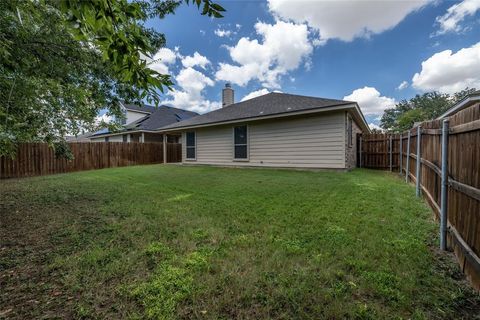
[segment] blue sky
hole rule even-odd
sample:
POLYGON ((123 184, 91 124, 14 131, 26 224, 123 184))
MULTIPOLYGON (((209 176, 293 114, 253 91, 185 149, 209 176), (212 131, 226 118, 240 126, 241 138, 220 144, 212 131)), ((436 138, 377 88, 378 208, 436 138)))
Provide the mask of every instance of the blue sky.
POLYGON ((156 54, 150 62, 153 69, 171 74, 176 84, 175 91, 164 97, 165 104, 204 113, 220 107, 221 90, 226 82, 231 82, 235 92, 235 101, 276 90, 289 93, 341 99, 346 98, 358 101, 369 122, 376 124, 384 109, 392 106, 398 101, 426 91, 434 90, 451 93, 467 86, 480 88, 480 0, 449 1, 304 1, 271 0, 267 1, 217 1, 227 10, 223 19, 215 19, 201 16, 195 6, 180 6, 176 13, 162 20, 156 18, 147 24, 166 35, 167 46, 156 54))

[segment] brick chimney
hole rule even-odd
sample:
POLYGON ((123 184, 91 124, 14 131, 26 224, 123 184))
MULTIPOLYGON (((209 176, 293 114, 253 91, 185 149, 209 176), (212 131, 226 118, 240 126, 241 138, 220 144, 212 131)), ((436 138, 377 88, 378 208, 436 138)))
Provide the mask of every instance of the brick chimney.
POLYGON ((224 107, 230 105, 234 103, 234 91, 231 87, 231 85, 230 83, 226 83, 225 86, 222 91, 222 107, 224 107))

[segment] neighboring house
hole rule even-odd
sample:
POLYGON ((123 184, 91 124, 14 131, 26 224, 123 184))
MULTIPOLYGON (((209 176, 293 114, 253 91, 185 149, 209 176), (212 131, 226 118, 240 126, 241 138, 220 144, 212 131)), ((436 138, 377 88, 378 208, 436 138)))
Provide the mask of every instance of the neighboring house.
POLYGON ((356 137, 359 132, 371 132, 357 103, 348 101, 311 97, 280 93, 271 93, 238 103, 233 103, 233 90, 227 85, 223 93, 223 108, 163 127, 158 132, 172 134, 182 133, 182 163, 230 166, 292 167, 305 168, 324 168, 347 169, 356 167, 356 137))
POLYGON ((477 103, 480 103, 480 90, 479 90, 467 95, 462 99, 456 103, 451 107, 443 114, 439 117, 436 119, 442 119, 450 116, 477 103))
POLYGON ((90 142, 90 137, 95 133, 89 132, 74 136, 66 136, 65 138, 67 142, 90 142))
MULTIPOLYGON (((115 132, 110 132, 106 129, 95 133, 89 137, 90 141, 97 142, 159 142, 163 141, 163 134, 156 131, 158 128, 185 120, 198 115, 197 113, 162 105, 163 106, 156 107, 145 105, 141 107, 134 105, 124 104, 125 118, 123 129, 115 132)), ((168 142, 179 142, 180 138, 180 134, 170 134, 166 137, 168 142)))

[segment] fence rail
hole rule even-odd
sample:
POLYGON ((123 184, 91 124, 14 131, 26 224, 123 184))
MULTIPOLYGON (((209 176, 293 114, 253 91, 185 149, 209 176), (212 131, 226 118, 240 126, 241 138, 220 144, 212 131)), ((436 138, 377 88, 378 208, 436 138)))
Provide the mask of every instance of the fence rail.
MULTIPOLYGON (((63 158, 56 158, 53 149, 44 143, 28 143, 20 144, 18 148, 16 157, 13 159, 0 157, 0 179, 15 178, 62 173, 134 165, 163 163, 163 143, 157 143, 88 142, 84 143, 77 143, 68 143, 75 159, 70 161, 63 158)), ((167 143, 167 162, 181 162, 181 144, 173 143, 167 143)))
POLYGON ((435 120, 423 123, 418 127, 401 134, 372 134, 359 137, 359 163, 362 167, 394 170, 405 176, 406 181, 415 182, 418 195, 423 194, 429 204, 441 222, 440 229, 441 248, 448 246, 453 249, 461 266, 463 271, 471 281, 474 287, 480 290, 480 129, 480 103, 452 115, 444 124, 442 120, 435 120))

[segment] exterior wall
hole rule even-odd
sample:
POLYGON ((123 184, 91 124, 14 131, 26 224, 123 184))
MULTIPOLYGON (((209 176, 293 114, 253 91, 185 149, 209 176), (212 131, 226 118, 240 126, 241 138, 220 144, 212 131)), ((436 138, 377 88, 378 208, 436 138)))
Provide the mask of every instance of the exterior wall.
POLYGON ((353 144, 349 145, 348 136, 348 117, 350 117, 347 111, 345 114, 345 150, 346 168, 349 169, 355 168, 357 163, 357 146, 356 139, 357 135, 362 132, 360 128, 351 116, 352 122, 352 143, 353 144))
MULTIPOLYGON (((121 134, 113 136, 111 136, 109 138, 109 142, 123 142, 123 135, 121 134)), ((105 143, 105 139, 104 137, 104 141, 105 143)))
POLYGON ((164 135, 160 134, 144 133, 145 142, 162 142, 163 140, 163 136, 164 135))
MULTIPOLYGON (((163 134, 148 133, 144 133, 145 142, 162 142, 163 138, 163 134)), ((127 135, 127 133, 120 133, 118 134, 109 136, 109 142, 123 142, 123 135, 127 135)), ((136 132, 138 133, 131 133, 130 136, 130 142, 140 142, 141 138, 141 133, 136 132)), ((92 138, 89 140, 92 142, 105 142, 105 137, 103 136, 104 137, 92 138)))
MULTIPOLYGON (((109 136, 109 142, 123 142, 123 139, 122 134, 118 134, 120 135, 109 136)), ((93 142, 105 142, 105 137, 100 137, 96 138, 91 138, 90 141, 93 142)))
POLYGON ((105 138, 103 137, 100 137, 96 138, 91 138, 89 139, 91 143, 92 142, 105 142, 105 138))
POLYGON ((126 110, 126 124, 129 124, 133 122, 146 116, 147 114, 145 113, 132 111, 130 110, 126 110))
POLYGON ((265 121, 257 121, 248 123, 248 139, 249 157, 248 161, 233 161, 233 125, 229 125, 195 129, 196 135, 196 160, 185 160, 186 150, 185 133, 182 134, 182 162, 187 163, 222 165, 245 166, 318 168, 326 168, 345 169, 345 115, 343 111, 333 113, 329 113, 292 118, 276 119, 265 121))

